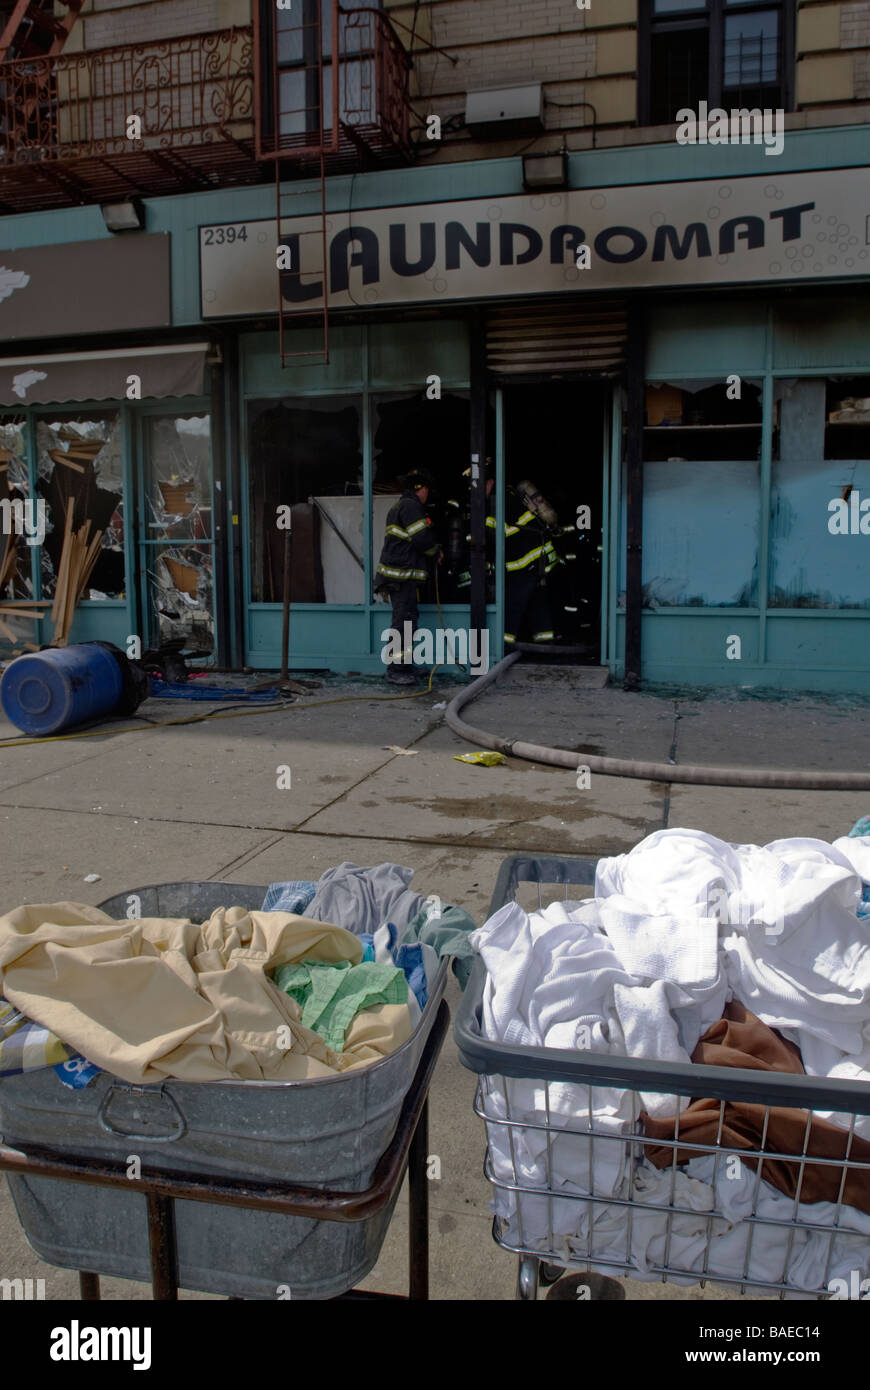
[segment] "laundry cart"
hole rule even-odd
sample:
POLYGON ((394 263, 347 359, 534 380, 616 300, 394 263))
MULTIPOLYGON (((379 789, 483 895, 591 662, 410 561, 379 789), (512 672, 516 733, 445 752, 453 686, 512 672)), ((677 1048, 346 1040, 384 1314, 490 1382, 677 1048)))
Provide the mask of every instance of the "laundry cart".
MULTIPOLYGON (((866 1162, 870 1132, 870 1086, 866 1082, 822 1079, 780 1072, 647 1061, 589 1051, 520 1046, 486 1040, 481 1029, 486 969, 478 958, 454 1026, 462 1063, 479 1076, 474 1108, 486 1125, 485 1173, 494 1190, 494 1240, 519 1256, 517 1298, 532 1299, 565 1270, 590 1270, 606 1276, 734 1286, 754 1296, 858 1298, 870 1288, 870 1163, 866 1162), (713 1106, 715 1142, 692 1142, 678 1133, 679 1098, 702 1098, 713 1106), (783 1108, 802 1113, 803 1141, 785 1152, 770 1142, 783 1108), (826 1116, 839 1127, 831 1152, 822 1157, 810 1127, 814 1116, 826 1116), (740 1113, 751 1114, 761 1136, 737 1148, 727 1140, 740 1113), (673 1117, 673 1130, 652 1140, 643 1128, 648 1114, 673 1117), (779 1172, 778 1187, 765 1179, 779 1172)), ((490 912, 514 900, 531 913, 556 901, 577 902, 594 893, 595 861, 518 855, 502 863, 490 912)))
MULTIPOLYGON (((99 1274, 151 1282, 155 1299, 175 1299, 179 1287, 238 1298, 301 1300, 347 1296, 377 1262, 405 1173, 409 1175, 410 1297, 428 1297, 428 1237, 426 1164, 428 1088, 450 1017, 443 996, 448 962, 442 962, 418 1026, 408 1041, 384 1059, 345 1075, 302 1082, 241 1081, 131 1085, 103 1071, 85 1089, 71 1090, 48 1068, 0 1078, 0 1172, 5 1170, 18 1216, 31 1247, 48 1263, 80 1271, 82 1297, 99 1298, 99 1274)), ((137 916, 181 917, 202 923, 219 907, 261 908, 267 887, 197 882, 150 886, 116 896, 100 905, 111 916, 123 919, 135 894, 137 916)))

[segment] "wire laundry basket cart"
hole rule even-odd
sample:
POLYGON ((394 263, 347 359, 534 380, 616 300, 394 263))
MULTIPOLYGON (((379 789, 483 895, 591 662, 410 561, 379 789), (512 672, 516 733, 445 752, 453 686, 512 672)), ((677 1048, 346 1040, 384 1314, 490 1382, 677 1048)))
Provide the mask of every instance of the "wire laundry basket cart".
MULTIPOLYGON (((409 1179, 409 1297, 428 1298, 428 1205, 426 1171, 429 1085, 450 1018, 443 996, 448 963, 442 960, 420 1020, 410 1038, 386 1057, 343 1076, 296 1082, 244 1081, 187 1082, 172 1078, 158 1084, 132 1085, 103 1071, 85 1089, 71 1090, 48 1067, 0 1079, 0 1172, 5 1171, 18 1216, 32 1249, 50 1264, 79 1270, 82 1298, 100 1298, 99 1275, 148 1280, 156 1300, 176 1299, 179 1287, 237 1298, 298 1300, 377 1297, 354 1287, 375 1267, 406 1172, 409 1179), (129 1172, 131 1156, 140 1160, 140 1172, 129 1172)), ((133 896, 139 917, 181 917, 202 923, 218 907, 260 908, 267 886, 196 882, 154 885, 118 895, 100 905, 111 916, 122 919, 133 896)))
MULTIPOLYGON (((494 1240, 519 1256, 517 1298, 536 1299, 540 1284, 551 1283, 570 1267, 671 1282, 727 1285, 754 1296, 859 1298, 870 1286, 870 1168, 865 1140, 870 1138, 870 1084, 740 1068, 677 1064, 584 1051, 510 1045, 485 1039, 481 1026, 486 968, 478 958, 454 1025, 462 1064, 479 1075, 474 1108, 487 1127, 486 1176, 494 1188, 494 1240), (692 1143, 679 1135, 680 1098, 700 1098, 719 1102, 716 1142, 692 1143), (772 1113, 783 1108, 802 1113, 803 1144, 787 1153, 768 1142, 772 1113), (724 1134, 735 1105, 750 1106, 761 1135, 736 1147, 724 1134), (834 1154, 822 1157, 811 1139, 813 1117, 821 1112, 838 1126, 834 1154), (647 1114, 673 1117, 672 1138, 651 1138, 643 1126, 647 1114), (819 1181, 824 1183, 825 1200, 817 1200, 819 1181), (780 1185, 762 1180, 776 1171, 780 1185)), ((595 860, 517 855, 502 862, 489 914, 514 901, 531 913, 558 901, 577 903, 594 892, 595 860)))

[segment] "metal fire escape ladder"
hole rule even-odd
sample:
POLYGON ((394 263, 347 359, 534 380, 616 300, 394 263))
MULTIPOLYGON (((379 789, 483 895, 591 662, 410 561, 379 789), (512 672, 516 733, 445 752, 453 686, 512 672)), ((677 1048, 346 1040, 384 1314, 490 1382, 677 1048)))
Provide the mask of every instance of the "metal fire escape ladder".
POLYGON ((68 12, 62 17, 54 16, 52 0, 17 0, 0 35, 0 60, 38 56, 55 56, 61 52, 80 12, 83 0, 64 0, 68 12))

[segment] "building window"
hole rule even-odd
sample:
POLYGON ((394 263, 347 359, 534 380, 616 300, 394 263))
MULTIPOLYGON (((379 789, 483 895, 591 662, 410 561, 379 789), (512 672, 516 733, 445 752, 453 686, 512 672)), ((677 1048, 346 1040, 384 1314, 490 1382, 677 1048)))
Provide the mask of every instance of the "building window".
POLYGON ((212 506, 212 464, 210 415, 179 413, 148 416, 143 422, 145 445, 143 460, 143 522, 141 552, 148 580, 146 620, 147 643, 154 647, 174 642, 200 657, 212 654, 215 645, 214 600, 214 552, 212 506))
POLYGON ((639 38, 639 52, 648 56, 639 63, 639 124, 648 125, 672 124, 683 107, 696 111, 703 100, 711 107, 792 109, 792 76, 794 61, 794 7, 786 0, 767 0, 767 4, 751 0, 643 0, 639 38))
MULTIPOLYGON (((295 0, 289 8, 277 8, 273 0, 260 0, 261 88, 259 106, 263 133, 284 148, 319 146, 332 126, 333 108, 335 37, 333 33, 333 0, 295 0)), ((338 89, 339 120, 354 127, 374 121, 374 80, 373 27, 362 12, 355 21, 353 11, 367 12, 381 8, 377 0, 343 0, 339 6, 340 26, 338 89)))
POLYGON ((363 400, 356 396, 251 400, 248 405, 249 457, 251 464, 249 507, 251 543, 251 596, 253 603, 280 603, 282 599, 286 533, 293 535, 289 554, 291 599, 293 603, 365 604, 366 598, 364 551, 364 474, 362 432, 363 400))
POLYGON ((91 535, 101 534, 99 555, 83 595, 85 600, 124 599, 127 585, 124 546, 125 521, 121 424, 118 410, 86 410, 56 413, 36 421, 38 478, 37 489, 47 508, 47 533, 41 552, 42 597, 54 597, 62 559, 64 531, 68 505, 72 502, 72 528, 77 531, 90 522, 91 535))
POLYGON ((868 519, 862 508, 870 494, 870 376, 853 377, 777 378, 774 383, 774 422, 769 555, 769 604, 770 608, 870 609, 870 583, 867 576, 866 551, 868 519))
POLYGON ((759 510, 762 428, 762 381, 743 378, 740 400, 734 400, 723 382, 685 379, 647 384, 645 400, 643 525, 644 529, 643 566, 644 605, 648 607, 753 607, 758 599, 759 510))

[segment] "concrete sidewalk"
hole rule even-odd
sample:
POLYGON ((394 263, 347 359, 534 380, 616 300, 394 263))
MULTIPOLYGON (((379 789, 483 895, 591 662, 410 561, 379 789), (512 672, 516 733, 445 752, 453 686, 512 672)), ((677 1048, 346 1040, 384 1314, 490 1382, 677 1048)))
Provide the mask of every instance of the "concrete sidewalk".
MULTIPOLYGON (((384 683, 333 677, 304 700, 278 710, 245 712, 177 701, 148 701, 139 713, 156 722, 218 711, 218 717, 168 728, 130 719, 71 740, 5 747, 22 736, 0 720, 0 826, 4 846, 1 908, 65 899, 93 903, 149 883, 191 879, 267 884, 278 879, 313 878, 344 859, 367 865, 390 859, 416 868, 414 888, 462 904, 482 922, 501 859, 519 849, 595 856, 625 851, 654 830, 681 825, 704 829, 727 840, 760 843, 786 836, 837 837, 870 809, 870 795, 680 787, 594 776, 590 790, 577 791, 575 773, 510 759, 496 769, 463 765, 453 756, 470 749, 446 728, 436 704, 456 694, 456 682, 437 679, 432 693, 383 703, 384 683), (278 790, 278 768, 290 767, 292 787, 278 790), (388 744, 410 750, 412 757, 390 752, 388 744), (134 731, 109 737, 111 727, 134 731)), ((468 722, 501 734, 593 753, 649 760, 852 770, 870 765, 870 724, 865 701, 641 694, 589 689, 569 669, 520 666, 469 708, 468 722)), ((474 1078, 460 1066, 451 1037, 440 1060, 432 1092, 429 1152, 441 1158, 441 1180, 430 1185, 432 1297, 442 1299, 512 1298, 516 1261, 492 1243, 488 1185, 482 1177, 483 1128, 472 1112, 474 1078)), ((77 1298, 77 1276, 42 1264, 24 1241, 5 1183, 0 1194, 0 1277, 45 1278, 47 1298, 77 1298)), ((403 1195, 380 1262, 367 1285, 394 1293, 406 1288, 406 1203, 403 1195)), ((627 1282, 628 1298, 731 1298, 728 1290, 627 1282)), ((105 1297, 149 1297, 144 1286, 105 1279, 105 1297)), ((450 1003, 455 1010, 459 992, 451 980, 450 1003)))

